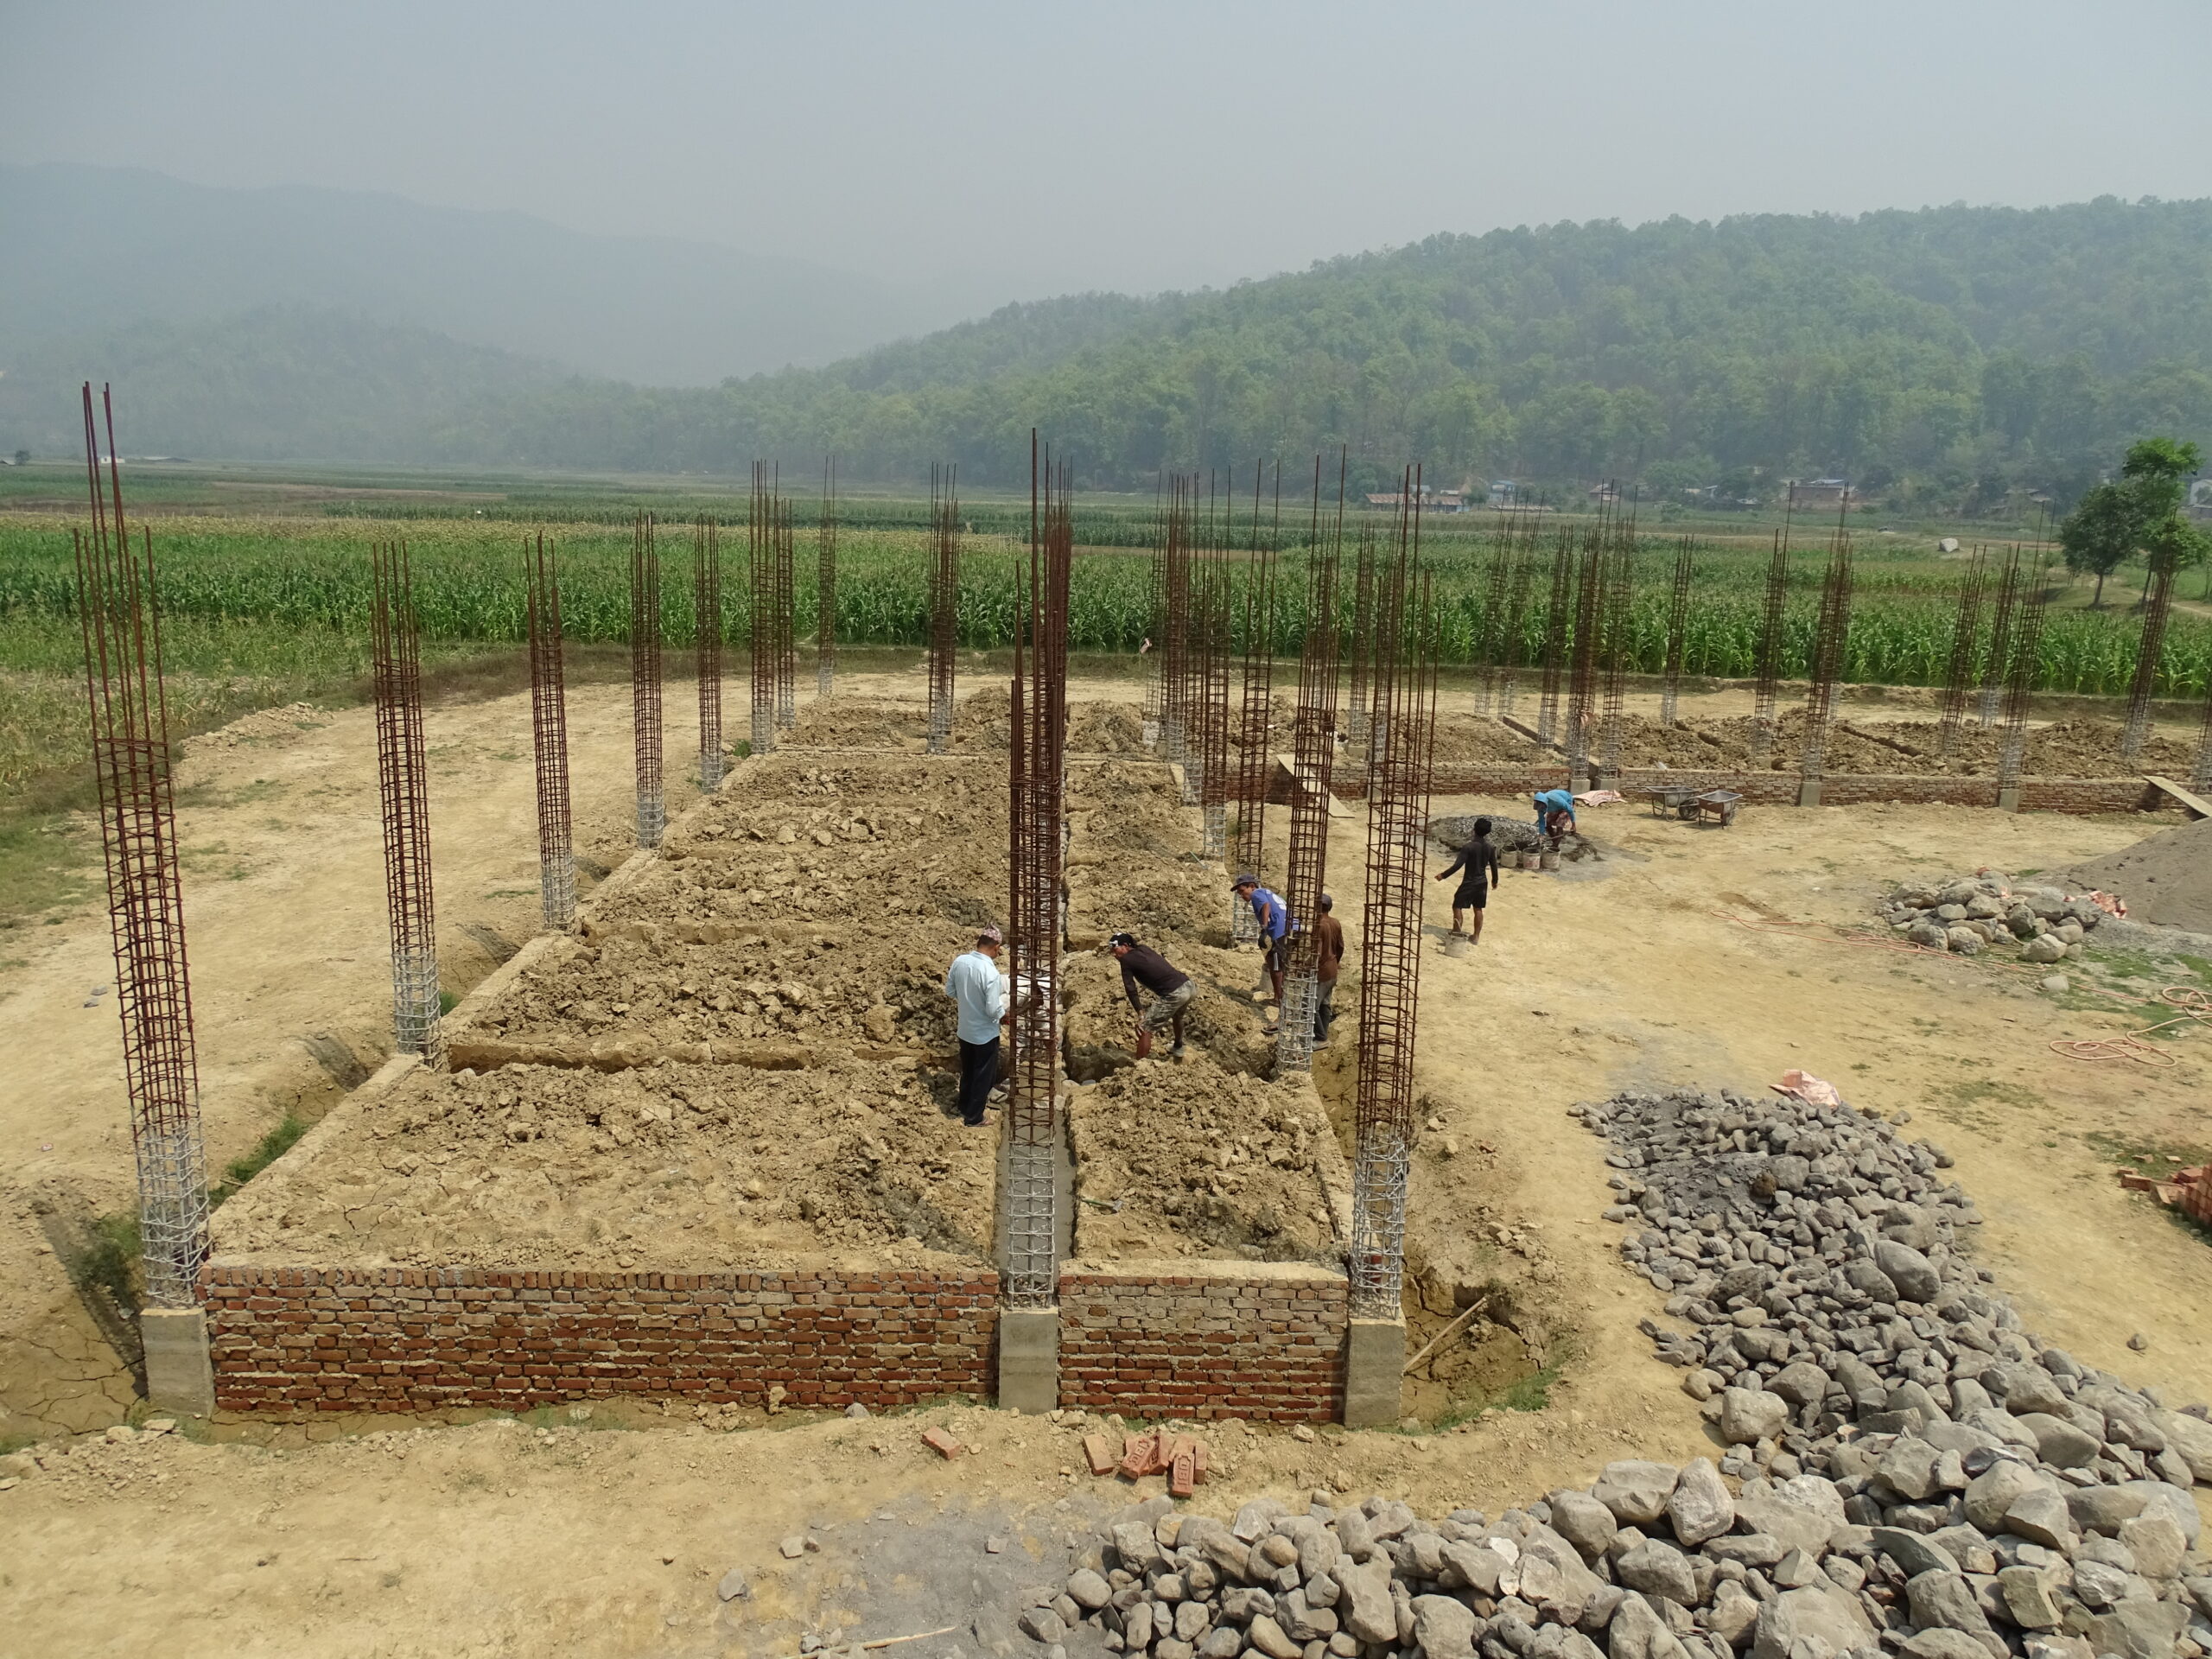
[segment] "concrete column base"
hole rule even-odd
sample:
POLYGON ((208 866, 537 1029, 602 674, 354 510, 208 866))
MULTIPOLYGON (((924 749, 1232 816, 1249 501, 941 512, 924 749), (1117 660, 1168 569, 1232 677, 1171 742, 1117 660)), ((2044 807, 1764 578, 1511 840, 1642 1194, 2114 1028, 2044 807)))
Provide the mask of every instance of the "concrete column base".
POLYGON ((1821 804, 1821 780, 1818 779, 1804 779, 1800 781, 1796 804, 1801 807, 1814 807, 1821 804))
POLYGON ((199 1308, 146 1307, 140 1314, 149 1402, 157 1408, 203 1418, 213 1416, 215 1409, 214 1386, 205 1310, 199 1308))
POLYGON ((1585 775, 1578 776, 1570 774, 1569 792, 1576 796, 1588 791, 1592 787, 1591 777, 1585 775))
POLYGON ((1003 1308, 999 1314, 997 1397, 999 1406, 1035 1415, 1058 1408, 1058 1313, 1056 1308, 1003 1308))
POLYGON ((1343 1424, 1353 1428, 1395 1425, 1401 1419, 1403 1370, 1406 1357, 1406 1332, 1403 1321, 1353 1318, 1349 1323, 1345 1351, 1345 1391, 1343 1424))
POLYGON ((2019 810, 2020 791, 2018 785, 2007 788, 2000 788, 1998 799, 1998 810, 2016 813, 2019 810))

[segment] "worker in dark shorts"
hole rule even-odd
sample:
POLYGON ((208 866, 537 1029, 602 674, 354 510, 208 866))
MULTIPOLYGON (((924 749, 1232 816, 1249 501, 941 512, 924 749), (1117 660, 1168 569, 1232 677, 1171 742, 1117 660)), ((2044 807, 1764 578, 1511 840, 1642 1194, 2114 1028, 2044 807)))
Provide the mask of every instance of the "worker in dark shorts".
POLYGON ((1251 906, 1262 945, 1269 1001, 1279 1008, 1282 1001, 1283 979, 1287 963, 1289 938, 1294 925, 1281 898, 1261 885, 1254 875, 1242 873, 1232 881, 1232 892, 1251 906))
POLYGON ((1169 1058, 1180 1059, 1185 1052, 1184 1020, 1196 988, 1187 976, 1173 967, 1159 951, 1141 944, 1133 934, 1124 931, 1114 934, 1109 942, 1112 953, 1120 963, 1124 990, 1133 1010, 1138 1014, 1137 1058, 1149 1057, 1153 1033, 1172 1023, 1173 1041, 1169 1058), (1140 987, 1152 995, 1148 1007, 1140 996, 1140 987))
POLYGON ((1475 821, 1473 839, 1459 850, 1459 858, 1434 879, 1440 881, 1456 874, 1462 874, 1461 884, 1452 897, 1452 931, 1456 935, 1465 931, 1471 941, 1478 941, 1482 930, 1488 893, 1497 887, 1499 877, 1499 860, 1488 838, 1492 822, 1485 817, 1475 821), (1472 910, 1472 928, 1463 931, 1463 914, 1472 910))

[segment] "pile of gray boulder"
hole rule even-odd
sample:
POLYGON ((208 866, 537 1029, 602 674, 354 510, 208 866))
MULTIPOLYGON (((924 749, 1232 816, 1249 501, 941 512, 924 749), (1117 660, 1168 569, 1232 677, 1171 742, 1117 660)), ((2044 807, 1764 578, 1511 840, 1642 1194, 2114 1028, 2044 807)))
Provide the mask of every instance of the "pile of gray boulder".
POLYGON ((1719 1461, 1612 1463, 1587 1490, 1563 1490, 1495 1517, 1463 1509, 1432 1523, 1387 1498, 1296 1510, 1268 1499, 1246 1504, 1230 1522, 1176 1512, 1164 1497, 1126 1510, 1082 1553, 1063 1589, 1024 1612, 1021 1627, 1039 1643, 1174 1659, 1818 1659, 1902 1653, 1909 1659, 2160 1659, 2212 1653, 2212 1570, 2202 1557, 2191 1482, 2212 1483, 2212 1420, 2039 1344, 1958 1244, 1979 1219, 1960 1188, 1938 1178, 1948 1156, 1847 1106, 1685 1093, 1623 1096, 1575 1109, 1609 1139, 1626 1260, 1669 1294, 1669 1325, 1646 1325, 1726 1447, 1719 1461))
POLYGON ((2070 897, 2056 887, 2013 886, 1999 874, 1982 874, 1945 882, 1908 882, 1898 887, 1876 907, 1882 918, 1910 943, 1971 956, 1993 945, 2018 945, 2024 961, 2054 963, 2075 952, 2084 937, 2107 913, 2087 897, 2070 897))

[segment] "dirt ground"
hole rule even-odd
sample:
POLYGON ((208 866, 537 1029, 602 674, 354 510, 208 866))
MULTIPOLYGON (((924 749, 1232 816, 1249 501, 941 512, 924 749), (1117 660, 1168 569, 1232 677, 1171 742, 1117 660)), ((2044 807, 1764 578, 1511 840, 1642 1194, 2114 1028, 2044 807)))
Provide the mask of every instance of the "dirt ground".
MULTIPOLYGON (((2127 846, 2163 822, 1872 806, 1746 811, 1731 830, 1701 830, 1613 806, 1589 816, 1605 858, 1554 874, 1508 873, 1474 952, 1424 957, 1420 1077, 1428 1116, 1414 1167, 1408 1255, 1416 1340, 1471 1289, 1501 1313, 1455 1383, 1408 1395, 1425 1416, 1486 1379, 1525 1408, 1411 1432, 1214 1433, 1219 1471, 1198 1506, 1222 1515, 1257 1492, 1389 1491, 1433 1514, 1462 1503, 1496 1510, 1629 1454, 1678 1459, 1711 1449, 1694 1408, 1634 1327, 1661 1299, 1618 1262, 1601 1147, 1564 1109, 1626 1085, 1759 1086, 1798 1065, 1942 1141, 1985 1217, 1979 1248, 2031 1327, 2090 1363, 2196 1399, 2212 1379, 2212 1252, 2112 1178, 2121 1149, 2201 1147, 2212 1033, 2182 1034, 2171 1070, 2060 1058, 2052 1039, 2118 1033, 2149 1019, 2088 985, 2156 987, 2174 969, 2122 961, 2056 995, 2017 969, 1824 943, 1898 877, 1978 868, 2056 869, 2127 846)), ((25 1650, 231 1655, 789 1655, 805 1629, 899 1636, 966 1618, 1115 1491, 1077 1473, 1080 1427, 953 1403, 891 1420, 771 1420, 716 1433, 690 1414, 551 1414, 531 1427, 263 1428, 247 1443, 41 1441, 50 1464, 0 1489, 0 1618, 25 1650), (946 1465, 918 1444, 929 1425, 948 1424, 976 1453, 946 1465), (733 1567, 749 1575, 752 1597, 721 1605, 715 1585, 733 1567)), ((305 1039, 334 1034, 361 1066, 380 1052, 387 996, 367 716, 346 713, 290 736, 208 749, 183 812, 210 1151, 238 1152, 294 1101, 319 1104, 334 1090, 305 1039)), ((0 1050, 37 1084, 0 1094, 7 1208, 0 1249, 0 1391, 11 1431, 94 1427, 119 1414, 128 1379, 72 1295, 29 1206, 35 1198, 113 1210, 130 1190, 112 1012, 78 1006, 110 977, 104 917, 87 911, 0 974, 0 1050)), ((524 704, 514 699, 431 713, 448 983, 459 989, 492 964, 462 926, 524 938, 537 903, 524 704)), ((629 811, 626 700, 579 692, 572 705, 582 836, 606 863, 624 850, 629 811)), ((1362 815, 1333 828, 1331 879, 1357 955, 1362 815)), ((1348 1093, 1349 1020, 1315 1072, 1332 1116, 1348 1093)), ((1002 1624, 909 1647, 917 1659, 990 1651, 1002 1624)), ((1439 800, 1435 810, 1522 812, 1523 802, 1439 800)), ((921 693, 920 673, 845 688, 921 693)), ((1134 681, 1071 693, 1135 701, 1134 681)), ((1218 1018, 1261 1027, 1222 990, 1218 1018)), ((1698 712, 1739 715, 1748 699, 1712 698, 1698 712)), ((1446 889, 1431 893, 1432 928, 1449 919, 1446 889)))

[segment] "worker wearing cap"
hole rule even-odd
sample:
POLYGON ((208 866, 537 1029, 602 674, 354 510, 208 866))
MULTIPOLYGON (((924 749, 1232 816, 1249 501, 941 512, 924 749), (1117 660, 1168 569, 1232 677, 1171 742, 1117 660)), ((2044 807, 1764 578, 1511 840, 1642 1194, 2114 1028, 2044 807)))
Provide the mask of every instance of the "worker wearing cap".
POLYGON ((1232 891, 1249 903, 1258 925, 1273 1000, 1279 1007, 1281 1001, 1288 940, 1293 924, 1281 898, 1259 884, 1256 876, 1242 873, 1232 882, 1232 891))
POLYGON ((1332 916, 1333 896, 1325 892, 1318 897, 1319 916, 1313 931, 1316 979, 1314 1042, 1325 1045, 1334 1015, 1333 1000, 1344 950, 1344 937, 1341 924, 1332 916))
POLYGON ((944 982, 944 995, 956 1002, 961 1066, 958 1105, 963 1123, 971 1128, 983 1125, 988 1102, 998 1076, 1001 1046, 1000 1029, 1007 1014, 1007 982, 996 962, 1004 944, 1000 929, 988 925, 980 931, 973 950, 954 958, 944 982))
POLYGON ((1120 964, 1124 990, 1133 1010, 1138 1014, 1137 1058, 1149 1057, 1153 1033, 1172 1023, 1173 1041, 1169 1058, 1180 1059, 1185 1054, 1184 1020, 1196 988, 1187 976, 1176 969, 1156 950, 1141 944, 1132 933, 1122 931, 1111 936, 1110 949, 1120 964), (1140 987, 1152 994, 1152 1001, 1147 1007, 1140 997, 1140 987))

